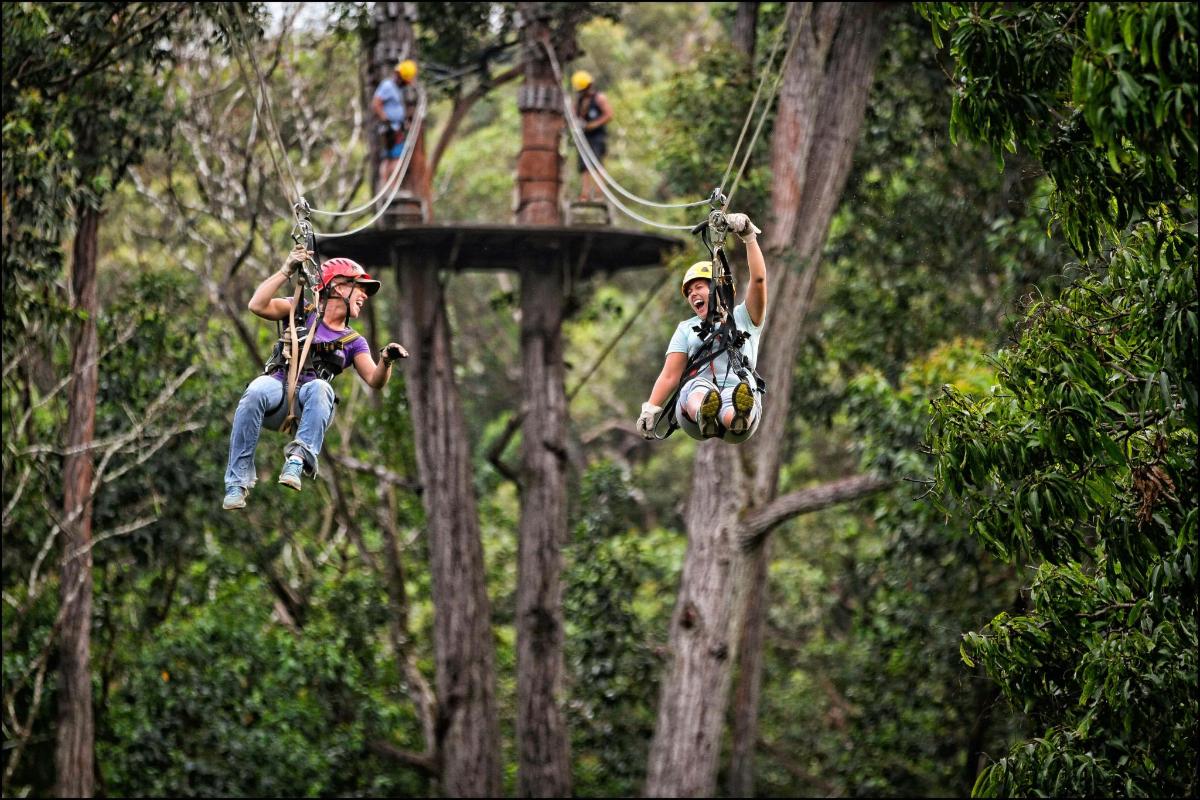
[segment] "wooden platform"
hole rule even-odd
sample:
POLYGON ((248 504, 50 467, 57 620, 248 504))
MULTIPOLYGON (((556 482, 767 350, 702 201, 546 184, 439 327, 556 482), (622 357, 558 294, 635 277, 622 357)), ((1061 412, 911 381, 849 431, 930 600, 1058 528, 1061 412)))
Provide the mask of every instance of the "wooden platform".
POLYGON ((442 267, 458 271, 497 270, 515 270, 524 256, 532 254, 536 258, 544 258, 547 264, 560 263, 564 254, 578 270, 581 277, 627 269, 657 267, 671 254, 691 243, 682 238, 604 226, 533 226, 439 223, 406 225, 390 229, 370 229, 350 236, 323 240, 318 236, 318 250, 322 258, 340 256, 352 258, 371 271, 393 264, 392 252, 414 251, 439 254, 437 261, 442 267))

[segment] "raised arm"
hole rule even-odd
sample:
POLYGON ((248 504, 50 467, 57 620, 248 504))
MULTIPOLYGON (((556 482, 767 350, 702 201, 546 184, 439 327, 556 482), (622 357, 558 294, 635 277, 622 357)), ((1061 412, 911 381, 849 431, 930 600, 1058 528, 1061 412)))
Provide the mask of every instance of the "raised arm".
POLYGON ((291 307, 290 299, 275 297, 277 293, 293 276, 298 265, 313 256, 303 245, 297 245, 289 254, 282 268, 269 276, 257 287, 248 304, 249 310, 262 318, 270 320, 283 320, 289 315, 291 307))
POLYGON ((756 237, 753 233, 745 240, 746 259, 749 270, 749 284, 746 295, 746 306, 751 319, 755 326, 760 326, 764 319, 767 301, 767 286, 765 260, 756 237))
POLYGON ((764 319, 767 301, 767 289, 765 259, 757 241, 757 234, 761 232, 745 214, 741 213, 727 214, 728 227, 744 242, 750 278, 745 301, 751 320, 755 326, 761 325, 764 319))

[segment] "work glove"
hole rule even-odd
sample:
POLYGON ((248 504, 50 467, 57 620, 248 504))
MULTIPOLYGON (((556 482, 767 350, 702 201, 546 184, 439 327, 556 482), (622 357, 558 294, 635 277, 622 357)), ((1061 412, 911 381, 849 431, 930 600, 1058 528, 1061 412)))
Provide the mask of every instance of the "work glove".
POLYGON ((383 360, 389 364, 400 358, 407 358, 409 354, 406 349, 397 343, 388 343, 383 350, 381 354, 383 360))
POLYGON ((644 402, 641 408, 641 414, 636 424, 637 431, 647 440, 655 438, 654 429, 659 416, 664 411, 662 407, 648 402, 644 402))
POLYGON ((305 248, 304 244, 297 244, 289 254, 282 269, 282 271, 288 279, 293 278, 300 265, 311 259, 313 254, 305 248))
POLYGON ((726 215, 726 219, 730 229, 745 243, 755 238, 757 234, 763 232, 752 223, 747 215, 743 213, 734 213, 726 215))

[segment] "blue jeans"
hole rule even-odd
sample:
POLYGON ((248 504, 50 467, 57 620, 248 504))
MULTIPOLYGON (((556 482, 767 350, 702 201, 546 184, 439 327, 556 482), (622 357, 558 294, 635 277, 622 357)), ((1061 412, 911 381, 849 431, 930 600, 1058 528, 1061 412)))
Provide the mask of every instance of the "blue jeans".
MULTIPOLYGON (((263 425, 276 431, 287 415, 287 405, 282 382, 268 375, 261 375, 251 382, 242 396, 234 416, 225 484, 252 488, 257 480, 254 456, 263 425)), ((305 461, 305 472, 314 478, 317 473, 317 460, 327 428, 332 419, 335 405, 335 397, 331 384, 317 378, 299 387, 296 399, 300 418, 295 439, 284 449, 287 455, 297 454, 305 461)))

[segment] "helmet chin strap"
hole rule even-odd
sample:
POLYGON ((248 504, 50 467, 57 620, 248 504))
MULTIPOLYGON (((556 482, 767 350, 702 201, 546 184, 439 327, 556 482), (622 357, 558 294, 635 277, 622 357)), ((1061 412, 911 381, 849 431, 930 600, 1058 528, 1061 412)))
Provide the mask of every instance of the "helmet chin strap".
POLYGON ((349 285, 351 288, 349 295, 353 294, 354 282, 347 284, 343 282, 337 285, 330 285, 329 290, 330 294, 341 300, 345 306, 345 313, 344 322, 348 323, 351 317, 350 310, 350 301, 349 296, 341 294, 338 290, 341 286, 349 285))

